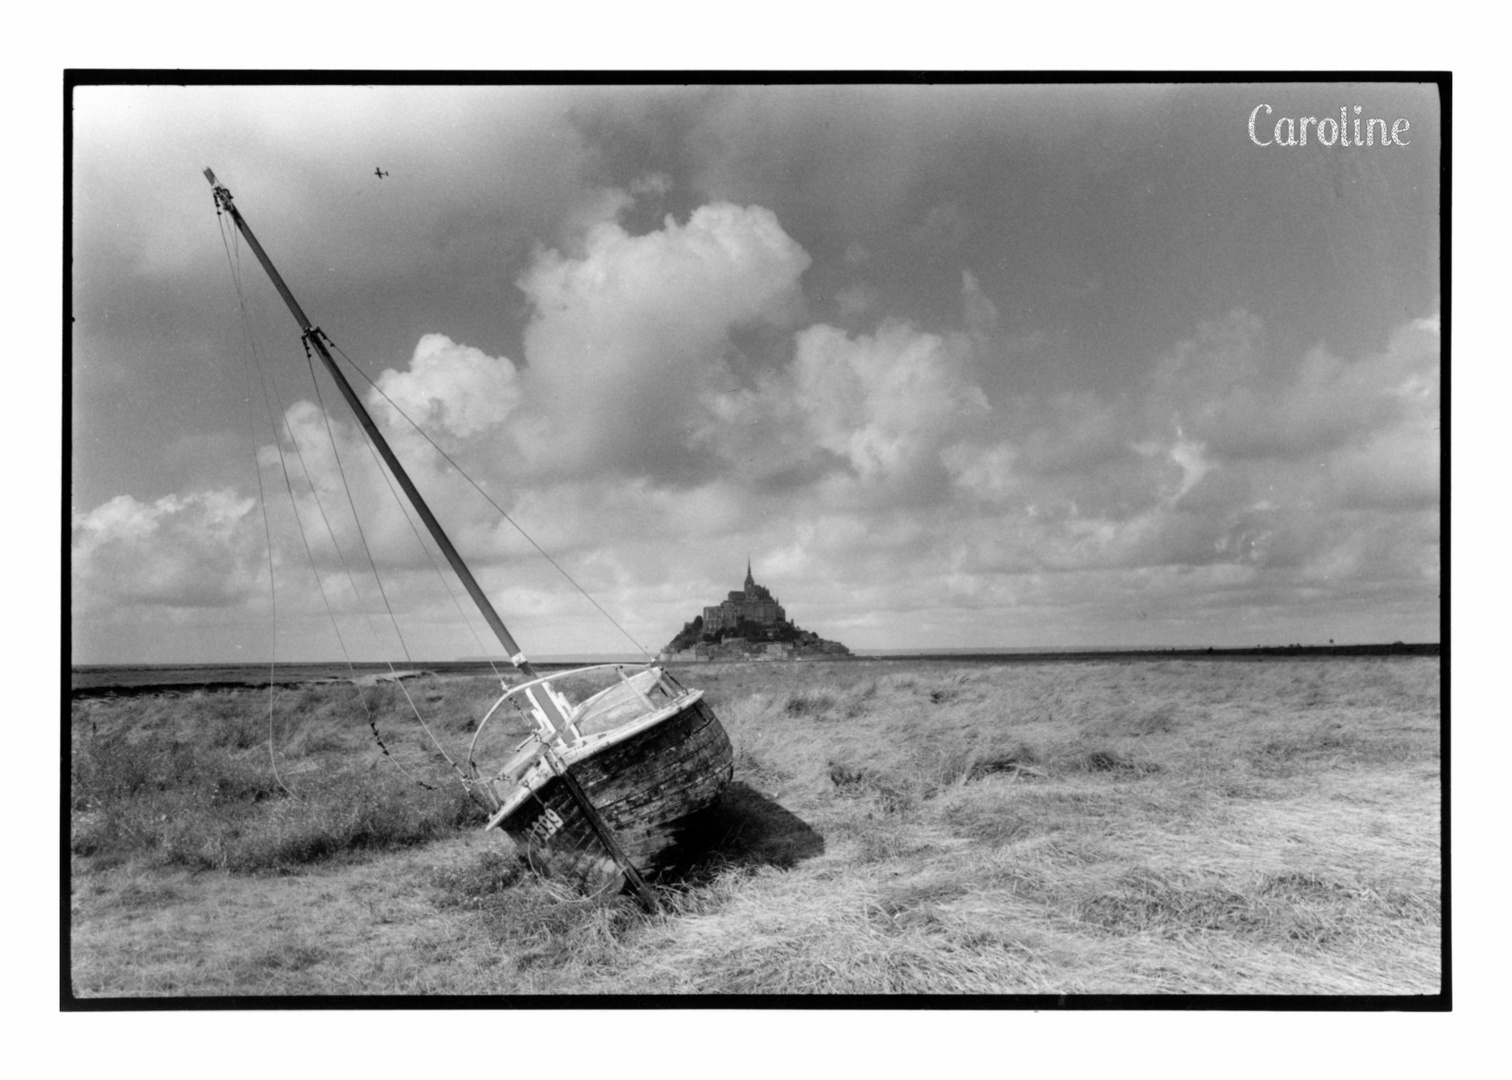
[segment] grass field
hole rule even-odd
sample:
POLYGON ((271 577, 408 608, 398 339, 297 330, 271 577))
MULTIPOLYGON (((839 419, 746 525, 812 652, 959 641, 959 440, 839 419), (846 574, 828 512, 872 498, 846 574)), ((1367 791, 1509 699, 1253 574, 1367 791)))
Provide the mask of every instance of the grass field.
MULTIPOLYGON (((72 709, 70 971, 77 996, 460 994, 1426 994, 1440 991, 1440 661, 1415 658, 1054 662, 983 666, 891 661, 694 666, 682 678, 706 689, 736 745, 735 783, 709 821, 711 847, 682 880, 660 886, 665 912, 648 916, 627 899, 587 901, 521 873, 508 839, 478 830, 483 817, 415 722, 401 688, 330 685, 280 691, 272 723, 278 775, 270 768, 268 692, 227 692, 76 701, 72 709)), ((487 678, 411 681, 407 693, 455 759, 496 692, 487 678)))

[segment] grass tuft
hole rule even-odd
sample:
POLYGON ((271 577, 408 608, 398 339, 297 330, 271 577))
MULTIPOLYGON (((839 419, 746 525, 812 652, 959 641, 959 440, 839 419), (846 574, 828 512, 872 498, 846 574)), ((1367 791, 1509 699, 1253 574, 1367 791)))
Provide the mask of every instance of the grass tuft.
POLYGON ((916 799, 905 781, 864 767, 857 768, 831 760, 828 766, 828 773, 838 795, 845 798, 873 797, 884 812, 889 814, 905 812, 913 807, 916 799))
POLYGON ((1076 767, 1091 772, 1116 773, 1134 773, 1139 774, 1160 771, 1160 766, 1153 762, 1134 760, 1112 749, 1100 748, 1079 755, 1074 759, 1076 767))
MULTIPOLYGON (((73 984, 81 994, 292 993, 604 994, 709 993, 1429 993, 1440 988, 1439 699, 1437 660, 1035 662, 950 668, 923 662, 703 664, 685 681, 704 688, 736 746, 736 778, 696 831, 699 846, 682 876, 656 882, 664 912, 649 916, 627 897, 585 898, 524 872, 507 840, 475 831, 482 817, 414 726, 408 701, 391 685, 356 694, 346 683, 279 692, 272 734, 282 788, 269 763, 267 694, 147 695, 75 705, 71 781, 73 984)), ((441 679, 408 688, 454 752, 498 692, 494 679, 441 679)), ((509 719, 498 725, 501 746, 520 738, 509 719)))
POLYGON ((797 717, 810 716, 818 718, 827 715, 834 707, 837 701, 831 693, 821 691, 819 692, 801 692, 790 695, 782 709, 788 716, 797 717))
POLYGON ((331 726, 330 714, 353 708, 344 697, 331 701, 303 692, 299 698, 317 705, 310 721, 278 749, 289 778, 280 784, 263 744, 241 745, 260 704, 259 695, 194 695, 182 698, 182 716, 168 717, 129 706, 112 715, 89 709, 87 730, 76 718, 70 776, 71 852, 105 869, 139 859, 154 865, 243 872, 286 871, 339 856, 412 846, 482 822, 482 813, 456 783, 423 789, 391 768, 380 771, 366 767, 365 723, 350 724, 345 734, 331 726), (294 796, 283 785, 291 780, 296 784, 294 796))

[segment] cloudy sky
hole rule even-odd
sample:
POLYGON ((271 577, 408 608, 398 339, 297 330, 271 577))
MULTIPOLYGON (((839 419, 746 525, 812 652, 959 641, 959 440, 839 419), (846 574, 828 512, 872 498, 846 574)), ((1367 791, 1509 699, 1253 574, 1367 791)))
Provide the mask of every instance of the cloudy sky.
MULTIPOLYGON (((1439 639, 1440 491, 1439 99, 1432 85, 725 86, 83 86, 73 110, 72 623, 74 662, 266 660, 291 659, 399 656, 385 601, 416 659, 499 654, 438 575, 328 381, 312 382, 296 327, 246 249, 224 233, 201 169, 214 168, 316 324, 628 631, 652 650, 743 578, 747 556, 799 625, 858 648, 1241 645, 1439 639), (1262 103, 1261 138, 1284 116, 1406 118, 1405 146, 1255 146, 1246 123, 1262 103)), ((420 486, 525 648, 534 655, 630 650, 630 642, 356 375, 420 486)))

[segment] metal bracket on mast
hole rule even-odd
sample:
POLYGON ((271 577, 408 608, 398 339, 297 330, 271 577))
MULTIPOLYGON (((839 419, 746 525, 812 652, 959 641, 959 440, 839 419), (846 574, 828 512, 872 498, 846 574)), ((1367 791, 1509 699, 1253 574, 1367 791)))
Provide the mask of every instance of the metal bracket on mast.
POLYGON ((205 168, 204 174, 212 187, 212 192, 218 214, 224 209, 230 209, 231 194, 227 188, 217 180, 211 168, 205 168))

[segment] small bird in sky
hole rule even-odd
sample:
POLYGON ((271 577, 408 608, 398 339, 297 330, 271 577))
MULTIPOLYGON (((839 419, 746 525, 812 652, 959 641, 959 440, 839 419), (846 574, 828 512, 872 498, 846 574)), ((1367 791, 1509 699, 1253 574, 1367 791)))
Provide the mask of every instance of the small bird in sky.
POLYGON ((380 179, 390 176, 388 172, 381 170, 381 168, 375 166, 375 175, 380 179))

